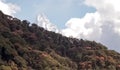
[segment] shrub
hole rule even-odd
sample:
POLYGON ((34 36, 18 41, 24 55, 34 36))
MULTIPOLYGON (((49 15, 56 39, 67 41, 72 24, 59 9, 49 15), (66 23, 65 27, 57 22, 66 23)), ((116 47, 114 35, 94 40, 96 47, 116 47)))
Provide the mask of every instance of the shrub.
POLYGON ((12 70, 10 66, 1 65, 0 68, 0 70, 12 70))

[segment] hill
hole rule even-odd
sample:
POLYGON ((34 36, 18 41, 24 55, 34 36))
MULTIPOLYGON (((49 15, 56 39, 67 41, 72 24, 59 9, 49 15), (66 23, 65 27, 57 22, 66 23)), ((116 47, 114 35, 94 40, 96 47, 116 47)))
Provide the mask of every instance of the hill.
POLYGON ((68 38, 59 34, 52 32, 46 30, 40 27, 33 23, 31 23, 26 20, 21 21, 21 20, 12 17, 4 14, 0 11, 0 70, 120 70, 120 54, 117 52, 113 50, 108 50, 107 47, 99 43, 97 43, 94 41, 82 40, 84 39, 79 40, 74 38, 68 38))

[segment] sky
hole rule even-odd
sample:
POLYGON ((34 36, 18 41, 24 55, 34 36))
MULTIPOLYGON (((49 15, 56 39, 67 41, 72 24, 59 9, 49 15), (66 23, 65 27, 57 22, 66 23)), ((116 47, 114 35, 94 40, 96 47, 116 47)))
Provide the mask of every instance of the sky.
POLYGON ((28 0, 21 1, 23 0, 0 0, 0 10, 1 10, 6 14, 11 15, 18 18, 22 20, 24 19, 28 20, 32 23, 36 23, 40 26, 41 26, 50 31, 54 31, 68 37, 72 37, 76 38, 81 39, 81 38, 93 41, 94 40, 101 43, 105 45, 110 49, 116 50, 116 51, 120 52, 120 12, 120 8, 119 10, 120 4, 120 0, 36 0, 32 1, 28 0), (45 16, 41 18, 41 14, 44 14, 45 16), (46 23, 44 22, 45 21, 46 21, 46 23), (43 20, 44 19, 44 21, 43 20))
POLYGON ((95 9, 91 7, 91 8, 83 4, 82 5, 83 0, 33 0, 35 1, 31 0, 32 1, 28 0, 23 0, 25 1, 19 0, 4 0, 8 3, 10 3, 18 5, 21 9, 21 11, 18 11, 17 14, 13 14, 17 17, 21 19, 26 19, 30 21, 31 22, 35 22, 36 20, 36 16, 39 14, 44 13, 50 20, 50 21, 58 26, 60 27, 58 28, 62 28, 66 27, 64 25, 69 19, 73 17, 77 17, 79 18, 84 16, 86 12, 91 12, 95 11, 95 9))

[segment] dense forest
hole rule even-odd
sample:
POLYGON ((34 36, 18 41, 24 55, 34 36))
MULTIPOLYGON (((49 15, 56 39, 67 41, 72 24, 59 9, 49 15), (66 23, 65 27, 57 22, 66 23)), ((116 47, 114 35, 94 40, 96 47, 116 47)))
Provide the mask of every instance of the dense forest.
POLYGON ((117 52, 113 50, 108 50, 107 47, 99 43, 96 43, 95 41, 91 41, 80 39, 70 38, 60 35, 62 34, 56 34, 58 33, 48 31, 37 25, 26 20, 21 21, 21 20, 18 19, 8 15, 6 15, 0 11, 0 70, 120 70, 120 53, 117 52))

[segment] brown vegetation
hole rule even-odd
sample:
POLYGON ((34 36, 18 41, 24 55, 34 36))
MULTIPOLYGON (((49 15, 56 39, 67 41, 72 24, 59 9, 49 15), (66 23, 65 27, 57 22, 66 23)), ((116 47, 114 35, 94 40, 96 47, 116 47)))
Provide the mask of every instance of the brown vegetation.
POLYGON ((18 19, 4 14, 0 11, 0 70, 120 70, 120 54, 116 52, 113 50, 109 50, 103 45, 94 41, 90 41, 81 39, 81 40, 73 38, 68 38, 59 34, 45 30, 42 28, 25 20, 22 21, 18 19))

